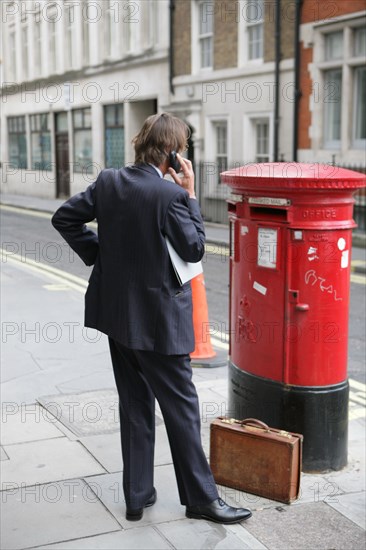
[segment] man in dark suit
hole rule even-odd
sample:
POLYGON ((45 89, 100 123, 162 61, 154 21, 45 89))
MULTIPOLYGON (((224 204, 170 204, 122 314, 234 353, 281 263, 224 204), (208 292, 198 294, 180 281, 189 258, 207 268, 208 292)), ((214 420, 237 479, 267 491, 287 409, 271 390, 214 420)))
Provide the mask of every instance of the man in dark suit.
POLYGON ((57 210, 52 219, 53 225, 87 265, 94 265, 85 298, 85 325, 99 330, 108 335, 113 368, 120 402, 121 439, 123 460, 123 487, 127 506, 126 517, 130 520, 141 519, 144 507, 153 505, 157 499, 154 485, 155 397, 159 402, 168 434, 181 502, 186 508, 186 515, 192 518, 207 519, 221 523, 235 523, 251 517, 250 510, 233 508, 220 499, 201 444, 199 406, 196 390, 193 384, 189 353, 194 349, 191 288, 189 283, 180 286, 171 263, 165 240, 166 236, 183 260, 197 263, 204 254, 205 232, 194 189, 194 175, 190 161, 178 155, 182 172, 179 176, 169 165, 169 152, 183 152, 190 131, 184 122, 168 114, 149 116, 134 141, 136 156, 134 165, 119 170, 107 169, 102 171, 95 182, 84 191, 72 197, 57 210), (98 222, 98 236, 84 224, 96 218, 98 222), (168 172, 175 182, 162 178, 168 172))

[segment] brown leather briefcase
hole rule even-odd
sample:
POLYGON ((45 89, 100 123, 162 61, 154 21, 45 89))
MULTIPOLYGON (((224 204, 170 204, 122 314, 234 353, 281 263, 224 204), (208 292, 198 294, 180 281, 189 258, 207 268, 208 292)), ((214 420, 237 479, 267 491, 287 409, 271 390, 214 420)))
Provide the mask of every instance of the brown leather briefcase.
POLYGON ((302 457, 302 435, 272 428, 258 420, 250 418, 242 421, 220 417, 212 422, 210 428, 210 464, 215 480, 219 484, 281 502, 290 503, 299 497, 302 457))

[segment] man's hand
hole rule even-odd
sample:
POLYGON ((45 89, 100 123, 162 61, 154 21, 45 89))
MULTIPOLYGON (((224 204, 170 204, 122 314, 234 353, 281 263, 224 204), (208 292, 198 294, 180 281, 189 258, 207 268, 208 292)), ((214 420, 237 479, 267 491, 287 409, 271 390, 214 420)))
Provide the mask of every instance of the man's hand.
POLYGON ((179 176, 173 168, 169 167, 169 173, 172 177, 176 183, 188 191, 190 198, 196 198, 195 194, 194 183, 194 174, 191 161, 183 157, 177 153, 177 159, 181 165, 182 171, 179 176))

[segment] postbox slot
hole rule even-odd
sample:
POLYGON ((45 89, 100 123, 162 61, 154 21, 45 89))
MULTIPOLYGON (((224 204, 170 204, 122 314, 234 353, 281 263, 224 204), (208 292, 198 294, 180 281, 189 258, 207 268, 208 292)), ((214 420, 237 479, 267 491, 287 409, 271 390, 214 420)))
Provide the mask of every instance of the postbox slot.
POLYGON ((281 221, 287 221, 288 211, 287 209, 283 209, 268 207, 264 207, 262 206, 258 207, 254 206, 250 206, 250 210, 251 218, 254 219, 281 221))

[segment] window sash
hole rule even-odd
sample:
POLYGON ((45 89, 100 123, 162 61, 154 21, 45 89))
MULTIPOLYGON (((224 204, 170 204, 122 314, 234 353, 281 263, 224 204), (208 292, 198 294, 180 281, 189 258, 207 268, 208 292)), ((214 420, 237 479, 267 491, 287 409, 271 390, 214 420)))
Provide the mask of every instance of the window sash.
POLYGON ((12 28, 9 33, 9 76, 9 80, 15 80, 16 78, 16 37, 15 30, 16 29, 12 28))
POLYGON ((365 26, 360 28, 354 29, 353 36, 354 39, 353 44, 353 54, 356 56, 366 56, 366 30, 365 26))
POLYGON ((214 15, 211 11, 207 11, 207 7, 212 8, 212 2, 199 2, 199 29, 198 33, 200 56, 200 68, 211 68, 213 64, 213 37, 214 15))
POLYGON ((66 12, 65 16, 66 36, 66 67, 72 69, 73 67, 73 62, 75 54, 74 50, 75 46, 74 41, 74 6, 68 6, 66 12))
POLYGON ((73 110, 73 126, 74 130, 83 129, 90 129, 91 127, 91 110, 88 106, 88 108, 77 109, 73 110))
POLYGON ((124 127, 123 104, 113 104, 111 105, 106 105, 104 108, 105 122, 105 126, 110 128, 111 127, 124 127))
POLYGON ((8 133, 9 155, 9 163, 12 168, 27 169, 27 145, 26 134, 25 119, 24 115, 19 117, 8 117, 8 133))
POLYGON ((364 149, 366 142, 366 66, 358 67, 354 70, 354 117, 353 115, 354 120, 353 129, 354 127, 353 143, 355 147, 364 149))
POLYGON ((217 184, 221 184, 220 173, 227 170, 228 166, 228 153, 227 130, 227 122, 218 122, 214 124, 216 139, 216 153, 217 179, 217 184))
POLYGON ((74 129, 74 172, 80 173, 82 172, 91 173, 93 169, 92 162, 92 134, 91 129, 74 129))
POLYGON ((89 16, 88 12, 89 6, 88 2, 85 2, 84 12, 83 10, 84 15, 82 23, 82 31, 83 53, 83 64, 85 65, 89 65, 89 39, 90 35, 89 22, 88 20, 89 16))
POLYGON ((52 21, 49 21, 49 68, 50 72, 54 72, 56 69, 56 23, 54 20, 50 20, 52 21))
POLYGON ((199 36, 206 35, 211 35, 213 32, 214 19, 214 15, 211 10, 209 13, 206 9, 208 5, 212 9, 212 2, 200 2, 199 7, 199 36))
POLYGON ((325 59, 327 61, 343 59, 343 31, 337 31, 325 35, 325 49, 324 47, 325 59))
POLYGON ((269 162, 270 158, 269 151, 269 120, 256 120, 255 123, 255 139, 256 147, 255 158, 255 162, 269 162))
POLYGON ((326 95, 324 101, 324 146, 330 148, 340 146, 341 136, 341 121, 342 99, 341 93, 342 85, 342 68, 325 71, 324 76, 324 88, 326 95))
POLYGON ((246 9, 244 13, 246 18, 247 26, 251 25, 255 25, 260 22, 264 21, 264 0, 250 0, 246 7, 246 9))
POLYGON ((259 59, 263 57, 263 24, 262 23, 253 25, 248 28, 248 48, 249 56, 248 54, 249 59, 259 59))
POLYGON ((201 68, 207 68, 212 67, 213 49, 213 42, 212 37, 207 37, 200 39, 200 43, 201 63, 201 68))
POLYGON ((23 78, 26 79, 28 78, 29 66, 28 62, 29 42, 28 44, 29 37, 28 26, 23 26, 22 29, 21 33, 22 39, 22 60, 23 78))
POLYGON ((35 62, 35 71, 36 75, 37 75, 41 74, 42 70, 41 45, 41 22, 37 20, 37 15, 35 18, 34 24, 34 28, 35 62))
POLYGON ((92 160, 92 142, 91 119, 91 108, 84 108, 82 109, 73 110, 73 123, 74 145, 74 172, 80 173, 83 172, 90 173, 93 171, 92 160))

